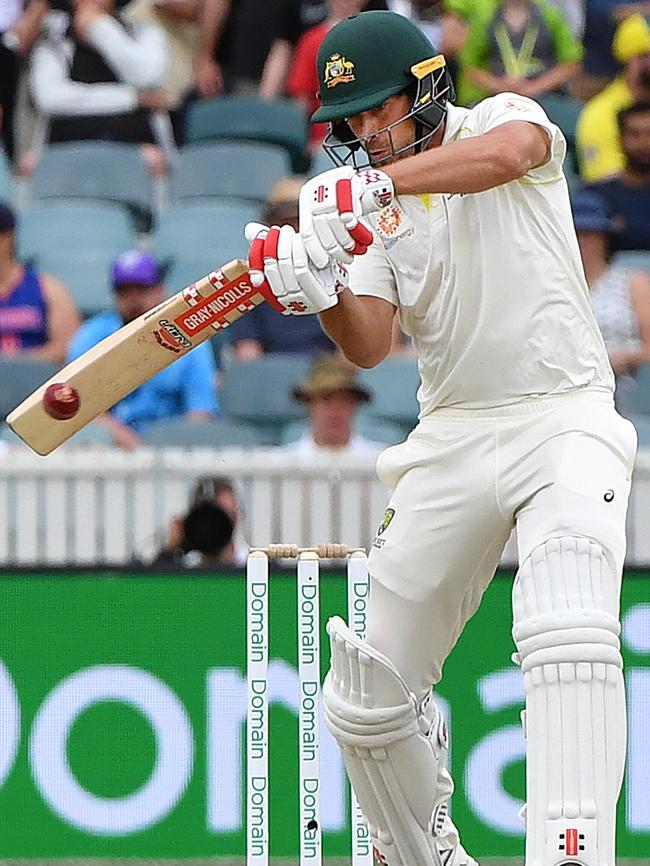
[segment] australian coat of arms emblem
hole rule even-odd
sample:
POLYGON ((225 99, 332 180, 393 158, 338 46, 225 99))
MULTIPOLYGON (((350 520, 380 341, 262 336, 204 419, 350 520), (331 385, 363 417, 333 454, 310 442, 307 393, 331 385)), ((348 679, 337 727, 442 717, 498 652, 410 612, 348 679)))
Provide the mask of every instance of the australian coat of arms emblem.
POLYGON ((336 53, 331 55, 325 66, 324 83, 329 88, 334 87, 338 84, 355 81, 356 77, 354 70, 355 66, 354 62, 348 60, 340 54, 336 53))

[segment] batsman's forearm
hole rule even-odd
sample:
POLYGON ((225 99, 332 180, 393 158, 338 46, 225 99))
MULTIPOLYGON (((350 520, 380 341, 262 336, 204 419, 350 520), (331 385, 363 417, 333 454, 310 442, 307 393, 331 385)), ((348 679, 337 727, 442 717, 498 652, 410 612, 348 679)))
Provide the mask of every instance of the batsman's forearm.
POLYGON ((319 314, 323 329, 342 351, 348 360, 360 367, 367 368, 374 367, 390 353, 392 330, 392 314, 386 318, 386 322, 378 321, 377 310, 373 309, 373 302, 382 303, 378 299, 355 296, 348 288, 339 294, 337 305, 319 314))
POLYGON ((523 176, 533 165, 522 151, 508 142, 506 136, 492 133, 449 143, 403 159, 383 168, 393 181, 396 194, 413 195, 431 193, 475 193, 489 189, 523 176))

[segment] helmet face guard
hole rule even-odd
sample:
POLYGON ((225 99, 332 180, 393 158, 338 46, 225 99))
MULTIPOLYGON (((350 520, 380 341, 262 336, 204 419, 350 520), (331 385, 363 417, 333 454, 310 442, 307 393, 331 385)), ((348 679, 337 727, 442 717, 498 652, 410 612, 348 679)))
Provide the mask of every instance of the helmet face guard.
POLYGON ((410 109, 404 116, 364 138, 355 137, 345 117, 333 121, 330 125, 330 130, 323 143, 323 148, 336 165, 351 165, 358 169, 370 165, 377 166, 420 152, 426 148, 432 137, 444 121, 447 112, 446 103, 455 99, 455 91, 443 55, 438 55, 411 67, 410 73, 415 77, 414 85, 405 89, 413 91, 413 98, 410 109), (394 146, 392 132, 400 124, 409 119, 415 120, 415 139, 410 143, 400 148, 394 146), (388 134, 390 153, 379 160, 371 160, 366 149, 368 142, 380 135, 388 134))

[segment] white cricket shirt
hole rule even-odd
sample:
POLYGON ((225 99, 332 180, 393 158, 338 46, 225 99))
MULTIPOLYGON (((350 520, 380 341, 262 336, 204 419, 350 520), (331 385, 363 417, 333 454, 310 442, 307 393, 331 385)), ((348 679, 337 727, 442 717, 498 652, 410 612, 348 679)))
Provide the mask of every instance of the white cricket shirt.
POLYGON ((520 119, 538 124, 549 132, 552 144, 550 161, 519 179, 476 194, 400 196, 391 206, 368 218, 376 239, 366 254, 356 258, 350 268, 350 287, 355 294, 382 297, 398 307, 401 327, 411 337, 417 353, 422 383, 418 393, 421 417, 439 406, 486 408, 517 402, 532 396, 589 388, 612 392, 614 381, 604 345, 592 311, 572 218, 567 185, 561 170, 566 148, 562 134, 534 101, 512 94, 498 94, 469 109, 449 105, 444 143, 484 134, 501 124, 520 119))

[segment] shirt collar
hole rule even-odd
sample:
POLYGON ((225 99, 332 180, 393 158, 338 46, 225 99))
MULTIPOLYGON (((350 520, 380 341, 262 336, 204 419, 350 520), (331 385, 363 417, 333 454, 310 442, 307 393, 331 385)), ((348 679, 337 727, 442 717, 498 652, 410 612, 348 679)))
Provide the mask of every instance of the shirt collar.
POLYGON ((445 130, 442 143, 445 144, 456 139, 457 136, 463 126, 465 120, 470 113, 470 109, 456 106, 447 102, 447 110, 445 130))

